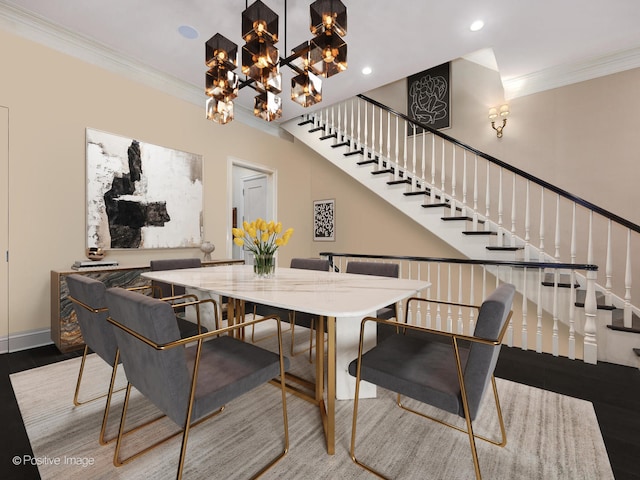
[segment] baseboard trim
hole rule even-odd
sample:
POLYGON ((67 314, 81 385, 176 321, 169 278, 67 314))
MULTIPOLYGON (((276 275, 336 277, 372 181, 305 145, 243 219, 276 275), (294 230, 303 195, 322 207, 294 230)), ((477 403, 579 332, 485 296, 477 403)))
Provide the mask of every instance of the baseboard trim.
POLYGON ((20 351, 42 346, 52 344, 50 329, 41 329, 14 334, 8 336, 0 337, 0 353, 7 353, 20 351))

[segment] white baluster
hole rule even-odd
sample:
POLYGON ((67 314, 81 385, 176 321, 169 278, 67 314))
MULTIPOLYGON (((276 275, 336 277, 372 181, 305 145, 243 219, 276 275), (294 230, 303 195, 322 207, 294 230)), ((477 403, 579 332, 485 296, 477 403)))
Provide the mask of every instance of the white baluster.
MULTIPOLYGON (((441 265, 439 262, 437 265, 437 277, 436 296, 436 300, 441 300, 441 274, 440 276, 441 270, 441 265)), ((441 309, 439 302, 436 306, 436 330, 442 330, 442 326, 441 309)))
POLYGON ((560 259, 560 196, 558 193, 557 197, 556 206, 555 241, 555 252, 554 256, 557 261, 561 260, 560 259))
MULTIPOLYGON (((388 112, 387 119, 387 153, 386 158, 387 156, 387 162, 391 162, 391 149, 390 151, 391 145, 391 114, 392 113, 388 112)), ((382 159, 379 164, 382 169, 382 159)))
POLYGON ((554 356, 559 356, 559 339, 558 334, 559 330, 558 325, 558 292, 559 274, 559 270, 556 268, 554 271, 553 299, 553 305, 552 309, 553 315, 552 347, 552 352, 554 356))
MULTIPOLYGON (((399 118, 397 115, 395 118, 396 122, 395 123, 395 153, 394 160, 395 168, 394 179, 397 179, 398 172, 399 158, 399 118)), ((391 165, 389 165, 388 168, 391 168, 391 165)))
POLYGON ((476 154, 474 154, 474 169, 473 192, 473 231, 478 231, 478 158, 476 154))
POLYGON ((571 281, 569 296, 569 327, 568 350, 568 358, 575 359, 575 312, 576 308, 575 303, 576 299, 575 280, 575 271, 573 268, 570 273, 570 283, 571 281))
MULTIPOLYGON (((475 266, 471 264, 470 269, 470 290, 469 305, 475 305, 475 285, 474 276, 475 266)), ((475 327, 475 316, 474 318, 475 309, 470 307, 469 312, 469 335, 473 334, 475 327)))
POLYGON ((485 198, 485 230, 488 231, 490 230, 490 198, 491 200, 490 193, 491 193, 490 188, 490 162, 486 162, 486 175, 485 198))
POLYGON ((605 291, 606 289, 605 298, 605 304, 611 307, 612 303, 612 273, 613 269, 612 254, 612 246, 611 242, 612 238, 612 222, 609 218, 608 223, 607 236, 606 259, 606 278, 605 291))
POLYGON ((585 363, 597 364, 597 349, 596 326, 596 321, 597 309, 595 287, 597 276, 597 272, 590 269, 587 273, 587 289, 584 308, 585 314, 584 341, 584 345, 583 350, 585 363))
MULTIPOLYGON (((371 123, 371 137, 370 148, 367 146, 368 150, 371 154, 371 159, 375 159, 376 143, 376 138, 375 117, 376 119, 375 110, 375 106, 372 106, 371 123)), ((369 159, 369 156, 365 155, 365 159, 369 159)), ((368 146, 370 144, 366 142, 368 146)))
POLYGON ((467 153, 466 148, 463 152, 463 167, 462 190, 462 209, 461 216, 467 216, 467 157, 467 153))
POLYGON ((421 172, 420 176, 421 182, 421 186, 422 190, 426 190, 426 184, 425 186, 426 180, 426 133, 424 132, 421 134, 422 144, 421 172))
POLYGON ((357 146, 356 150, 358 150, 362 148, 361 123, 361 101, 358 101, 357 104, 357 146))
POLYGON ((436 140, 435 139, 435 135, 431 134, 432 143, 431 166, 431 180, 430 199, 430 203, 435 203, 436 191, 435 174, 436 176, 436 165, 435 144, 436 140))
POLYGON ((447 302, 449 303, 447 306, 447 332, 453 332, 452 313, 451 303, 452 301, 452 285, 451 268, 451 264, 448 264, 448 271, 447 294, 447 302))
POLYGON ((446 175, 445 142, 446 140, 442 139, 442 146, 441 169, 441 197, 440 201, 445 204, 446 175))
POLYGON ((380 108, 379 129, 379 147, 378 151, 379 153, 378 160, 378 167, 381 168, 383 160, 383 110, 384 109, 380 108))
POLYGON ((368 102, 364 102, 364 134, 363 145, 360 146, 363 148, 363 159, 368 159, 369 148, 368 137, 368 102))
POLYGON ((539 236, 539 251, 540 249, 539 261, 544 261, 544 253, 545 247, 544 243, 545 233, 545 219, 544 198, 544 194, 545 190, 542 187, 540 197, 540 213, 539 236))
POLYGON ((542 292, 543 270, 544 269, 540 268, 538 270, 537 295, 537 315, 536 338, 536 353, 542 353, 543 334, 542 325, 542 316, 543 312, 542 305, 542 292))
POLYGON ((627 329, 632 327, 632 316, 631 293, 632 284, 631 261, 631 229, 627 229, 627 244, 626 259, 625 282, 625 294, 624 317, 624 325, 627 329))
POLYGON ((530 261, 530 182, 528 179, 526 182, 526 188, 525 211, 525 235, 524 258, 525 261, 530 261))
POLYGON ((523 270, 523 276, 522 299, 522 329, 521 333, 522 337, 521 342, 521 350, 528 350, 528 328, 527 319, 528 309, 527 290, 527 286, 528 274, 526 266, 523 270))
POLYGON ((411 124, 412 132, 412 164, 411 187, 410 191, 414 191, 417 183, 417 177, 416 162, 417 164, 416 146, 417 138, 415 125, 411 124))
POLYGON ((512 195, 511 218, 511 241, 510 245, 515 248, 516 244, 516 176, 514 172, 513 176, 512 187, 512 195))
MULTIPOLYGON (((431 299, 431 263, 427 263, 427 281, 429 285, 427 289, 427 299, 431 299)), ((427 304, 427 309, 425 319, 427 329, 428 328, 432 328, 431 304, 429 301, 427 304)))
MULTIPOLYGON (((462 295, 462 289, 463 285, 462 278, 462 264, 459 264, 458 273, 458 303, 462 304, 463 300, 462 295)), ((463 318, 462 307, 459 304, 458 308, 458 321, 457 332, 460 334, 464 334, 464 329, 463 318)))
POLYGON ((457 211, 456 202, 456 189, 457 185, 456 174, 456 151, 455 146, 456 145, 452 144, 452 163, 451 186, 451 204, 450 213, 451 217, 456 216, 456 209, 457 211))
MULTIPOLYGON (((407 160, 408 150, 407 146, 408 138, 408 128, 409 122, 405 120, 404 122, 404 126, 403 149, 403 168, 402 166, 404 178, 405 180, 407 176, 407 160)), ((396 179, 399 179, 399 168, 396 168, 396 179)))
POLYGON ((504 168, 500 167, 499 171, 498 202, 498 231, 497 246, 503 246, 503 169, 504 168))

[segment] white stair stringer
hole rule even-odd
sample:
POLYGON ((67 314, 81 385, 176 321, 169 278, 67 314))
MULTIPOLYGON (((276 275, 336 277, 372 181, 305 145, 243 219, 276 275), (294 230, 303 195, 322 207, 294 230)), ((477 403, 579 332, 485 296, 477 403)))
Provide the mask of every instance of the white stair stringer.
MULTIPOLYGON (((424 208, 421 203, 430 203, 429 196, 404 196, 408 184, 392 185, 386 183, 394 178, 391 174, 372 175, 376 168, 374 164, 358 165, 358 161, 365 159, 365 155, 344 156, 351 149, 347 146, 331 147, 339 141, 335 138, 321 140, 324 131, 308 132, 314 126, 309 124, 300 125, 300 117, 281 124, 282 128, 344 172, 459 252, 465 257, 473 259, 500 260, 516 260, 516 252, 491 252, 486 249, 489 239, 482 236, 466 236, 461 232, 471 229, 472 222, 443 221, 442 217, 451 216, 451 209, 446 207, 424 208)), ((631 349, 638 343, 635 336, 607 329, 609 312, 598 309, 596 319, 598 343, 597 360, 632 366, 637 366, 637 360, 631 349)), ((570 297, 568 288, 559 288, 555 309, 553 288, 543 287, 541 293, 542 310, 548 315, 553 316, 554 308, 558 313, 558 321, 568 325, 568 316, 570 297)), ((500 279, 514 284, 522 295, 524 288, 523 269, 497 270, 495 266, 487 266, 487 271, 500 279)), ((538 298, 538 278, 537 269, 531 269, 527 279, 527 299, 535 303, 538 298)), ((526 246, 531 261, 554 262, 553 258, 530 244, 526 246)), ((584 335, 585 314, 583 307, 575 310, 574 327, 576 335, 584 335)), ((586 277, 576 271, 576 281, 583 290, 586 284, 586 277)), ((434 192, 449 200, 451 199, 437 187, 426 184, 434 192)), ((498 226, 491 221, 487 226, 479 225, 478 229, 498 230, 498 226)), ((624 300, 613 296, 613 304, 620 307, 624 306, 624 300)), ((508 245, 511 239, 511 233, 504 230, 504 245, 508 245)), ((513 331, 508 331, 505 343, 512 346, 513 331)), ((535 322, 536 311, 529 313, 529 326, 535 322)), ((403 171, 401 167, 386 159, 387 166, 403 171)), ((514 244, 524 246, 524 240, 516 237, 514 244)), ((467 216, 473 216, 473 209, 467 205, 467 216)), ((604 291, 603 287, 596 285, 597 290, 604 291)), ((528 336, 535 335, 535 330, 531 330, 528 336)), ((478 218, 484 220, 484 216, 478 213, 478 218)))

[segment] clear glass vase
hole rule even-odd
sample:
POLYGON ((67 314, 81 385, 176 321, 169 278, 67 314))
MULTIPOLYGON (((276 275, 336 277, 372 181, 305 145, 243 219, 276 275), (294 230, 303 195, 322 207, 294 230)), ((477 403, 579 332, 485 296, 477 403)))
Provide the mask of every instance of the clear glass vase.
POLYGON ((275 272, 275 258, 273 254, 254 254, 254 263, 253 267, 255 275, 261 278, 269 278, 273 276, 275 272))

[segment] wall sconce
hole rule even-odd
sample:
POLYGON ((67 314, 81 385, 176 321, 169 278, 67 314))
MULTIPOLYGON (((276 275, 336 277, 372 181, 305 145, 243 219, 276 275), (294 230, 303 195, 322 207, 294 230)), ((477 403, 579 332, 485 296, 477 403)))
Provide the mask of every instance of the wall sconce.
POLYGON ((506 118, 509 114, 509 107, 506 103, 498 109, 494 107, 490 108, 488 117, 491 122, 491 126, 497 133, 497 137, 500 138, 503 136, 503 130, 507 123, 507 118, 506 118), (499 115, 502 119, 502 125, 496 126, 496 119, 499 115))

